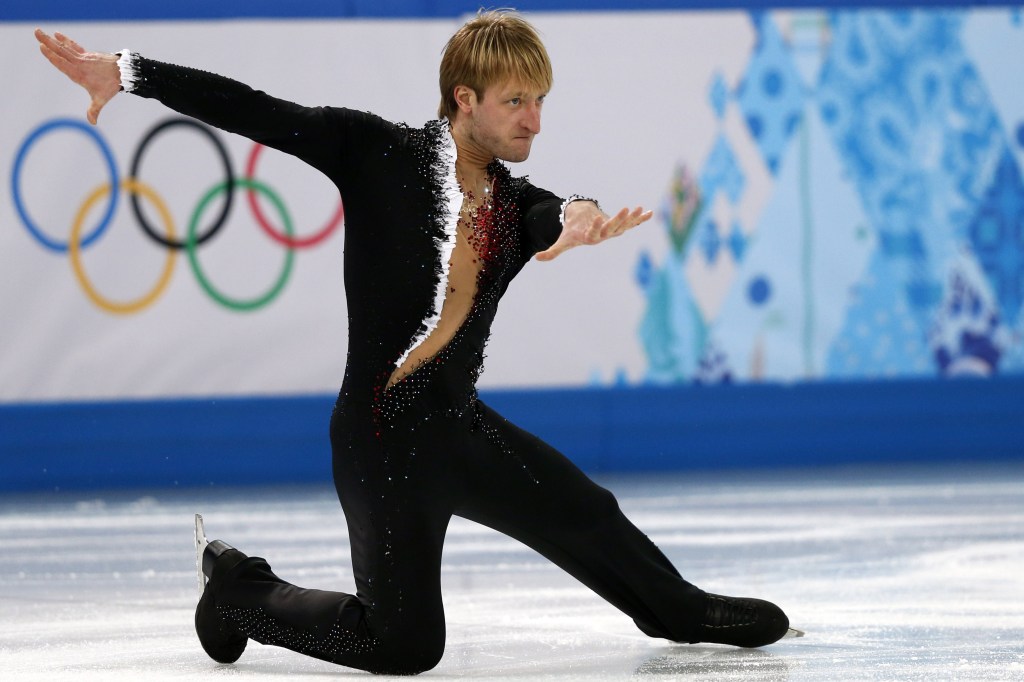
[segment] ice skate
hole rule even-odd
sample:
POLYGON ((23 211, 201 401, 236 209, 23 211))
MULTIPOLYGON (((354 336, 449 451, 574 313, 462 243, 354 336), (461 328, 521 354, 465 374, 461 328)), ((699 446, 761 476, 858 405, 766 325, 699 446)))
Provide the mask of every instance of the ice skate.
POLYGON ((234 548, 222 541, 218 540, 210 541, 206 538, 203 520, 201 514, 195 514, 195 532, 196 564, 198 587, 201 595, 203 592, 206 584, 212 574, 214 565, 219 557, 225 552, 234 548))
POLYGON ((218 540, 210 541, 206 538, 201 515, 195 514, 195 537, 197 577, 201 595, 195 614, 195 628, 202 647, 211 658, 220 663, 233 663, 242 655, 249 639, 232 624, 224 619, 217 609, 210 585, 218 559, 229 550, 235 551, 241 558, 246 558, 224 542, 218 540))
POLYGON ((694 642, 717 643, 749 648, 765 646, 785 637, 803 636, 801 631, 789 628, 789 619, 782 610, 774 604, 760 599, 727 597, 708 593, 706 597, 705 613, 694 642))

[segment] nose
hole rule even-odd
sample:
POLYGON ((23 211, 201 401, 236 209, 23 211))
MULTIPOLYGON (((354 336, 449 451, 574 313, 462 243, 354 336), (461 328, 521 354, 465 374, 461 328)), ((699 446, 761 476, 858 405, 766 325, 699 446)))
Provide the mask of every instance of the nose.
POLYGON ((531 102, 526 109, 526 114, 523 120, 523 125, 531 134, 536 135, 540 133, 541 129, 541 104, 538 102, 531 102))

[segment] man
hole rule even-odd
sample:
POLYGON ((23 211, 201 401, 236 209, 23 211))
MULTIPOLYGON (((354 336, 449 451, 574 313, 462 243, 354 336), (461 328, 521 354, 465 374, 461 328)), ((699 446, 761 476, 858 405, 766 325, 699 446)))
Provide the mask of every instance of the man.
POLYGON ((349 525, 356 595, 299 588, 276 577, 265 560, 248 556, 218 540, 207 545, 197 526, 197 547, 207 582, 195 616, 201 645, 216 661, 234 662, 250 639, 377 673, 417 673, 434 667, 444 651, 445 627, 440 588, 441 551, 447 524, 454 513, 511 535, 542 553, 634 619, 644 633, 681 642, 716 642, 757 647, 786 635, 789 621, 779 608, 765 601, 709 595, 684 580, 659 550, 622 515, 612 494, 593 483, 559 452, 500 417, 478 399, 475 386, 496 304, 511 280, 532 257, 546 262, 570 248, 615 237, 651 218, 651 211, 624 209, 610 218, 594 201, 575 196, 565 200, 512 176, 501 161, 524 161, 539 130, 543 102, 553 80, 548 54, 532 27, 512 12, 485 12, 466 23, 450 40, 442 57, 440 119, 414 129, 346 108, 310 108, 279 100, 221 76, 149 60, 131 51, 108 55, 87 52, 65 36, 36 33, 45 57, 91 94, 90 122, 119 90, 157 99, 182 113, 297 156, 325 173, 339 187, 346 207, 345 282, 349 314, 349 352, 345 376, 330 425, 335 485, 349 525))

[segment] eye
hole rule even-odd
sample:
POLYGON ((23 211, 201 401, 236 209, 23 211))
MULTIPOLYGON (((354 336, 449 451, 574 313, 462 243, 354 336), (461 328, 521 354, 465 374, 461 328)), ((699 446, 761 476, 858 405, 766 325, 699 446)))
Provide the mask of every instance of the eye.
POLYGON ((547 96, 545 93, 544 95, 540 95, 537 99, 538 104, 543 104, 545 101, 547 96))
POLYGON ((521 102, 521 98, 519 97, 515 97, 511 99, 508 102, 514 106, 518 106, 521 102))

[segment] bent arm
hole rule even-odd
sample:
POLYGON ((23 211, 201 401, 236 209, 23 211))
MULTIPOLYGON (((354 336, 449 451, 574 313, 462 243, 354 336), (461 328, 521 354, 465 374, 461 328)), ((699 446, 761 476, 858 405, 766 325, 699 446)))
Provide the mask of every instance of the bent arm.
POLYGON ((577 246, 586 245, 595 245, 618 236, 648 220, 653 216, 653 211, 646 211, 641 207, 637 207, 631 211, 627 208, 623 208, 614 216, 609 216, 601 210, 596 201, 581 199, 577 202, 567 202, 563 216, 563 228, 556 242, 545 250, 536 254, 537 261, 551 261, 562 253, 577 246))
POLYGON ((552 260, 565 251, 580 245, 594 245, 621 234, 650 219, 654 214, 639 207, 631 211, 624 208, 612 218, 602 211, 596 200, 576 195, 563 200, 549 191, 538 188, 526 182, 521 196, 524 230, 527 236, 527 259, 534 256, 541 261, 552 260))
POLYGON ((520 206, 522 211, 521 222, 526 239, 527 259, 531 258, 535 253, 545 250, 557 241, 562 229, 562 217, 565 201, 550 191, 534 186, 528 182, 524 182, 520 196, 520 206))

